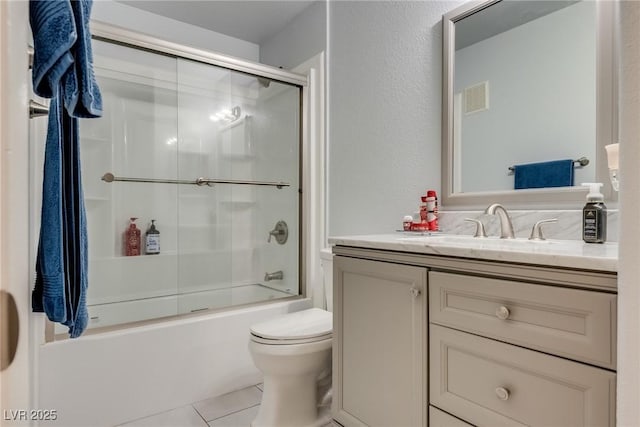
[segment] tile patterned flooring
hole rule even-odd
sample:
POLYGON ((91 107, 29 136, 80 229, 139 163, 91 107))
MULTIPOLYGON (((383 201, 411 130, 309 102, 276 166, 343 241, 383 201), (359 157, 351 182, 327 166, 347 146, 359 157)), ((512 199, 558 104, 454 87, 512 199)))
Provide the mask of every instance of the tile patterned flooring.
MULTIPOLYGON (((178 408, 123 424, 119 427, 248 427, 257 415, 262 396, 262 385, 260 384, 219 396, 211 398, 178 408)), ((323 427, 339 426, 330 422, 323 427)))

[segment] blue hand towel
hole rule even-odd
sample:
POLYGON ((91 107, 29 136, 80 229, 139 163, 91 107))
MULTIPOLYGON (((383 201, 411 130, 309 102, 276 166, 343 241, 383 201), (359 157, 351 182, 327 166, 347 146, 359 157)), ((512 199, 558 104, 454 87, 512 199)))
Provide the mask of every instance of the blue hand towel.
POLYGON ((555 187, 574 186, 574 162, 570 159, 561 160, 517 165, 514 166, 515 173, 514 186, 515 189, 523 189, 538 188, 555 187))
POLYGON ((44 97, 51 97, 43 176, 42 217, 36 264, 36 281, 32 296, 32 307, 34 312, 45 312, 50 320, 69 326, 70 337, 77 338, 85 330, 88 322, 86 303, 88 256, 87 246, 86 217, 82 188, 77 117, 100 117, 102 110, 101 95, 93 73, 92 64, 91 41, 88 26, 92 4, 91 0, 30 0, 30 20, 34 42, 33 84, 35 93, 44 97))

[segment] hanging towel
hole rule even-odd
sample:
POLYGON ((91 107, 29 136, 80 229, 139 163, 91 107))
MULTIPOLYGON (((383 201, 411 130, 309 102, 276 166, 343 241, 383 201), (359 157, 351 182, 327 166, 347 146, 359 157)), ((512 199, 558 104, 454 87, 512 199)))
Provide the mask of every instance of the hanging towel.
POLYGON ((88 321, 86 298, 88 262, 86 220, 81 178, 78 126, 78 117, 99 117, 102 112, 101 96, 92 68, 91 40, 88 26, 92 4, 91 0, 30 0, 30 20, 34 43, 33 85, 35 94, 51 98, 44 164, 41 224, 36 264, 36 281, 32 296, 32 307, 34 312, 45 312, 50 320, 67 325, 72 338, 79 337, 86 328, 88 321))
POLYGON ((555 187, 574 186, 574 162, 570 159, 561 160, 517 165, 514 166, 515 175, 514 184, 514 189, 523 189, 538 188, 555 187))

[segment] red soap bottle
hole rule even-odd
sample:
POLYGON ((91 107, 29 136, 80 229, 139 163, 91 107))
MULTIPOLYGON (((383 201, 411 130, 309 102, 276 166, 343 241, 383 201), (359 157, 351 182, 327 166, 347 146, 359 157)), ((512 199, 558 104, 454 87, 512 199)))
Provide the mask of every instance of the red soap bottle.
POLYGON ((141 254, 141 231, 137 227, 135 223, 136 218, 132 217, 128 228, 124 234, 124 248, 125 256, 137 256, 141 254))

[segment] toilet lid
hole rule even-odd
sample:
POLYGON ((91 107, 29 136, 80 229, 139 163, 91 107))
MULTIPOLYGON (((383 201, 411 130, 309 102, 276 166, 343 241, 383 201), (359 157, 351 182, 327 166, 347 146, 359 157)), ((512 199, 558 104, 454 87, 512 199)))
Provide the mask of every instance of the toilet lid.
POLYGON ((251 333, 256 336, 261 338, 275 340, 296 340, 314 338, 325 338, 332 335, 332 313, 316 308, 305 310, 287 314, 256 324, 251 327, 251 333))

